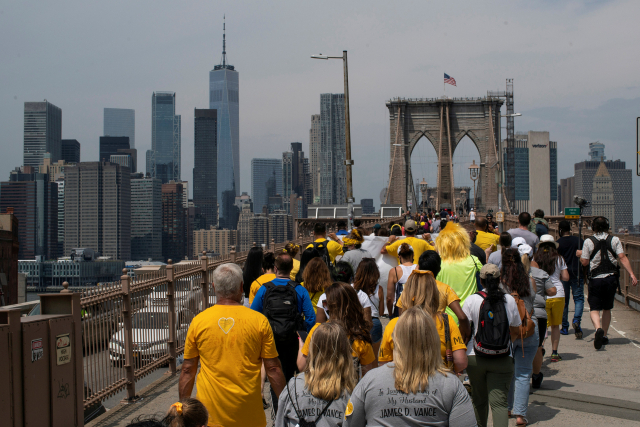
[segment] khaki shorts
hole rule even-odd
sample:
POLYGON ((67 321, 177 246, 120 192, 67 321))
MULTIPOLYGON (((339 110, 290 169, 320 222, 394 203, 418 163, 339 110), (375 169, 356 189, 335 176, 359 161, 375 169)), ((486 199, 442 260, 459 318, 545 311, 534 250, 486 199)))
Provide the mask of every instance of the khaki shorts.
POLYGON ((565 302, 565 298, 552 298, 546 300, 547 326, 557 326, 562 324, 562 320, 564 309, 565 302))

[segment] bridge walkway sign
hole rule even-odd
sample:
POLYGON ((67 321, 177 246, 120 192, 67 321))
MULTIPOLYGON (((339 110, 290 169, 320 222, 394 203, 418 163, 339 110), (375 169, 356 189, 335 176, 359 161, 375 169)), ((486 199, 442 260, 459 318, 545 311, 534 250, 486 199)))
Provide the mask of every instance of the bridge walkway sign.
POLYGON ((580 215, 580 208, 576 207, 565 207, 564 210, 564 215, 565 219, 578 219, 580 215))

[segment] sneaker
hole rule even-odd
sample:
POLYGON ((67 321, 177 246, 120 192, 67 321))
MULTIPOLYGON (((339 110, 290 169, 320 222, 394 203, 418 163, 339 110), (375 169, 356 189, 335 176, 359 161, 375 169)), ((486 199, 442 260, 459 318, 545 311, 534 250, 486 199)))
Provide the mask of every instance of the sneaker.
POLYGON ((541 388, 540 387, 544 376, 542 372, 538 373, 540 374, 532 374, 532 388, 537 389, 541 388))
POLYGON ((263 409, 265 409, 265 410, 269 408, 270 406, 270 405, 263 397, 262 399, 263 405, 263 409))
POLYGON ((568 328, 563 327, 563 328, 560 329, 560 334, 564 335, 568 335, 568 328))
POLYGON ((574 321, 572 325, 574 329, 576 339, 582 339, 583 337, 583 332, 580 326, 580 323, 575 321, 574 321))
POLYGON ((602 339, 602 345, 607 345, 609 344, 609 340, 607 336, 604 336, 602 339))
POLYGON ((557 362, 562 361, 562 357, 556 352, 551 354, 551 362, 557 362))
POLYGON ((595 335, 594 344, 595 349, 598 350, 602 347, 603 343, 604 333, 603 329, 599 328, 596 331, 595 335))

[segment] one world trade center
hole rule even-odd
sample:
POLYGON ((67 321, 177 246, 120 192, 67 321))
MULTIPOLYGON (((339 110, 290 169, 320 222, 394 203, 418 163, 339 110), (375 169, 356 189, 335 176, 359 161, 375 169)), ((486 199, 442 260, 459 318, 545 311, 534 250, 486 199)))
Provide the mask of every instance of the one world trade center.
POLYGON ((231 213, 235 200, 236 195, 239 195, 240 185, 239 154, 239 81, 238 73, 233 66, 227 63, 226 54, 225 28, 223 23, 223 44, 222 61, 220 65, 216 65, 210 73, 210 109, 217 109, 217 201, 220 207, 220 227, 236 230, 237 224, 237 217, 231 213))

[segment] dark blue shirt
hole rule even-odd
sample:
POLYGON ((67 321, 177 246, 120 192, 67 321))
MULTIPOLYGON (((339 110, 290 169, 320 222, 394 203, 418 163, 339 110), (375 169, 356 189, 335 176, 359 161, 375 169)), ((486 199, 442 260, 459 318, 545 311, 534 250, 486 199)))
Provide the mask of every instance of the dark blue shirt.
POLYGON ((347 230, 338 230, 336 233, 337 236, 344 235, 345 235, 345 236, 349 234, 347 230))
POLYGON ((568 271, 570 280, 577 279, 579 270, 581 267, 579 259, 576 255, 576 251, 584 246, 584 240, 579 240, 578 236, 571 236, 567 235, 559 238, 557 242, 559 245, 557 249, 558 253, 564 258, 568 271))
MULTIPOLYGON (((295 288, 298 297, 297 299, 298 311, 304 314, 307 333, 315 325, 316 317, 308 292, 303 286, 299 285, 295 288)), ((265 285, 261 286, 256 295, 251 306, 252 309, 261 313, 263 312, 263 301, 266 290, 265 285)), ((277 278, 271 281, 275 286, 286 286, 290 280, 288 279, 277 278)))

